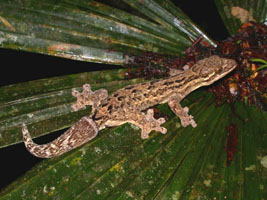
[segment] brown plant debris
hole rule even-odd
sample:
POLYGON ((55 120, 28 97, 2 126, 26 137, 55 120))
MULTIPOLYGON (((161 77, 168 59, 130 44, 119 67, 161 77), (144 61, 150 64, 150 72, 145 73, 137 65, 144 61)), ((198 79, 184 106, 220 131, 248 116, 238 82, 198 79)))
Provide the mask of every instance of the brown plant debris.
POLYGON ((148 52, 138 56, 126 55, 131 57, 126 65, 129 69, 126 75, 126 78, 131 78, 144 77, 148 79, 167 76, 172 69, 183 69, 185 66, 190 67, 199 60, 212 55, 219 55, 219 56, 233 59, 238 62, 238 67, 232 74, 210 87, 209 91, 215 93, 218 105, 226 102, 231 103, 239 99, 249 105, 254 105, 262 110, 266 110, 267 100, 266 86, 267 80, 267 72, 266 68, 258 70, 262 63, 253 61, 250 60, 253 58, 257 58, 267 61, 267 26, 262 23, 249 22, 243 25, 239 30, 237 34, 223 41, 217 42, 217 47, 214 48, 202 42, 202 38, 197 39, 185 52, 185 57, 176 57, 148 52), (133 66, 138 66, 137 68, 133 68, 133 66))

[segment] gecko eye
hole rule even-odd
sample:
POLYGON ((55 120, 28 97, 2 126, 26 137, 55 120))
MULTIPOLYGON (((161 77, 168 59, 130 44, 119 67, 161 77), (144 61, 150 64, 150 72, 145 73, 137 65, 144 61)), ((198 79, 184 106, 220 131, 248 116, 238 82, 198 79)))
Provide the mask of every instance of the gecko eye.
POLYGON ((223 71, 222 66, 218 66, 218 68, 217 66, 215 70, 216 74, 219 74, 223 71))

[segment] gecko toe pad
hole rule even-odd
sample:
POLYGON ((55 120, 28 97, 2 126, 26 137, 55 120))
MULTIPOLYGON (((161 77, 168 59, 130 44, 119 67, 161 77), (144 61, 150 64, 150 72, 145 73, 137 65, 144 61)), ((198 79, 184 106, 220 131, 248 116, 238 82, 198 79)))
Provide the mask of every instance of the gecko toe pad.
POLYGON ((164 123, 165 123, 165 119, 163 118, 155 119, 154 117, 154 113, 153 109, 149 109, 147 112, 146 116, 145 114, 146 123, 142 126, 142 130, 141 137, 143 139, 145 139, 149 137, 149 133, 154 130, 158 132, 162 132, 160 133, 165 134, 167 133, 167 129, 163 127, 160 126, 164 123))
POLYGON ((77 111, 88 105, 91 105, 92 107, 92 112, 94 112, 96 108, 100 106, 101 104, 107 100, 108 95, 107 90, 103 89, 92 91, 91 88, 90 84, 86 84, 84 85, 83 86, 83 91, 81 92, 75 89, 72 90, 72 95, 77 98, 77 101, 71 106, 74 111, 77 111))
POLYGON ((197 125, 193 118, 195 118, 191 115, 188 115, 188 111, 189 111, 188 107, 184 107, 180 115, 178 116, 180 117, 182 126, 185 127, 191 124, 193 128, 194 126, 194 129, 197 125))

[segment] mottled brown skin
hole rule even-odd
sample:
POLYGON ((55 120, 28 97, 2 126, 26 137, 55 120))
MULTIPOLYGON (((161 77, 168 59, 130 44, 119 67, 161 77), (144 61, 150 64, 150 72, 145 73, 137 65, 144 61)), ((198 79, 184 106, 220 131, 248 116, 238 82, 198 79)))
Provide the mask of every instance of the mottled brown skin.
POLYGON ((113 93, 109 96, 106 90, 102 89, 92 92, 89 84, 83 85, 83 92, 79 93, 77 90, 73 90, 73 96, 77 97, 77 102, 71 107, 76 111, 88 105, 92 105, 92 114, 89 116, 85 116, 64 134, 50 143, 44 148, 44 145, 38 145, 33 143, 25 126, 23 127, 24 141, 27 148, 31 153, 39 157, 54 157, 79 146, 92 139, 97 135, 98 131, 106 127, 117 126, 128 122, 136 125, 142 129, 141 136, 144 139, 148 138, 150 132, 154 130, 165 134, 168 130, 160 125, 165 122, 164 118, 156 119, 153 116, 153 110, 149 108, 162 103, 167 103, 173 112, 181 119, 181 123, 183 127, 190 125, 195 128, 197 125, 192 116, 188 114, 189 109, 181 107, 180 102, 191 92, 200 87, 212 84, 232 71, 237 65, 235 61, 231 59, 221 58, 215 55, 199 61, 190 68, 182 73, 180 72, 176 75, 166 78, 124 87, 113 93), (52 152, 55 146, 58 148, 57 153, 52 152), (80 121, 86 117, 86 124, 80 121), (90 126, 90 130, 84 126, 90 126), (37 146, 43 146, 41 150, 37 146), (146 114, 141 111, 147 110, 146 114), (72 139, 70 143, 70 134, 72 139), (75 140, 77 136, 77 143, 75 140))
POLYGON ((25 124, 23 124, 22 131, 23 135, 23 139, 26 147, 32 154, 38 157, 45 158, 49 158, 58 156, 79 146, 96 137, 98 130, 95 124, 92 119, 91 119, 87 116, 86 116, 82 118, 62 135, 50 143, 42 145, 38 145, 33 142, 25 124))

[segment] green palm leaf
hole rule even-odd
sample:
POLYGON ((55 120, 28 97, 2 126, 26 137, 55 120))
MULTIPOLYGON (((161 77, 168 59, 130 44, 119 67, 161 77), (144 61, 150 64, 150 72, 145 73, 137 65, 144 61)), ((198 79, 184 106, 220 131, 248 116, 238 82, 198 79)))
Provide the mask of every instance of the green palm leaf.
POLYGON ((129 81, 123 80, 123 76, 121 75, 125 70, 113 70, 109 71, 84 73, 52 78, 12 85, 0 88, 1 98, 0 128, 2 137, 0 143, 0 147, 4 147, 22 141, 21 132, 21 124, 24 123, 31 124, 32 126, 34 136, 38 136, 42 134, 46 134, 54 131, 68 127, 80 118, 90 112, 90 108, 77 112, 73 112, 70 106, 75 100, 71 93, 72 88, 78 88, 82 85, 89 82, 92 83, 93 89, 103 88, 108 86, 108 91, 112 92, 126 85, 142 81, 142 79, 129 81))
MULTIPOLYGON (((181 104, 189 107, 198 124, 197 128, 188 127, 182 128, 179 120, 165 104, 156 107, 170 119, 163 125, 169 130, 166 136, 155 132, 146 140, 140 139, 140 129, 128 124, 104 130, 99 133, 98 137, 79 148, 65 154, 57 158, 44 160, 30 170, 3 190, 0 194, 0 199, 216 199, 265 199, 266 191, 266 146, 267 114, 237 101, 234 113, 229 105, 215 106, 215 96, 203 89, 201 89, 189 95, 181 104), (237 128, 237 134, 233 136, 238 141, 236 145, 237 150, 230 165, 227 167, 228 157, 225 148, 229 139, 226 129, 230 125, 237 128)), ((137 15, 93 1, 76 0, 72 1, 13 1, 0 1, 0 47, 23 50, 84 61, 123 65, 127 63, 128 55, 138 55, 148 51, 170 55, 182 55, 192 42, 201 36, 212 46, 217 45, 204 33, 178 8, 169 1, 147 0, 138 1, 126 0, 122 1, 141 12, 137 15)), ((27 123, 33 138, 69 127, 80 118, 90 112, 89 108, 74 113, 69 106, 76 100, 70 93, 73 88, 79 88, 85 83, 92 83, 92 89, 106 88, 110 93, 127 85, 145 81, 143 78, 128 80, 122 75, 127 69, 120 69, 76 74, 16 84, 0 88, 0 149, 22 141, 21 123, 27 123)), ((226 16, 226 8, 231 1, 216 1, 217 7, 231 35, 236 32, 239 26, 234 16, 226 16)), ((254 20, 259 21, 266 18, 266 9, 259 6, 260 0, 257 5, 253 6, 254 20)), ((237 2, 236 6, 243 2, 237 2)))
MULTIPOLYGON (((143 20, 137 17, 126 14, 121 11, 121 15, 113 17, 107 17, 100 14, 98 7, 92 7, 90 4, 86 3, 85 12, 76 5, 71 6, 67 3, 59 2, 55 5, 53 1, 12 1, 8 2, 4 1, 0 3, 2 8, 0 14, 2 23, 0 23, 1 30, 1 46, 7 48, 12 48, 41 53, 73 59, 105 63, 120 64, 124 64, 123 52, 134 53, 145 51, 151 51, 169 54, 179 54, 183 48, 190 45, 190 41, 182 36, 178 36, 171 32, 164 29, 158 25, 143 20), (139 29, 123 22, 127 16, 128 21, 133 20, 132 24, 139 20, 139 29), (89 6, 90 10, 86 9, 89 6)), ((119 12, 116 10, 103 5, 99 5, 107 14, 119 12)))
POLYGON ((235 34, 241 26, 242 25, 250 21, 258 22, 262 22, 266 21, 267 12, 267 8, 266 1, 262 0, 256 1, 250 0, 246 1, 240 0, 236 1, 226 0, 220 1, 222 0, 215 0, 219 13, 221 16, 227 29, 230 34, 235 34))

